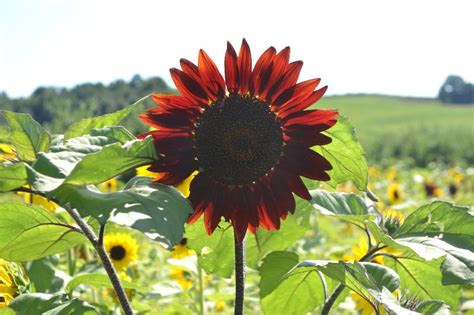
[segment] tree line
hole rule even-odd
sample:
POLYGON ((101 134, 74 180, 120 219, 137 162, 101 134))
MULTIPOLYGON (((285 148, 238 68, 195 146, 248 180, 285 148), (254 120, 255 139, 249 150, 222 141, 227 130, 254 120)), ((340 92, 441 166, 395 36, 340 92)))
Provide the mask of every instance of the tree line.
MULTIPOLYGON (((34 119, 54 133, 63 133, 69 125, 83 118, 95 116, 113 112, 133 103, 144 96, 151 93, 173 93, 174 91, 159 77, 144 79, 136 74, 130 81, 116 80, 107 85, 100 83, 87 83, 78 85, 72 88, 42 87, 37 88, 29 97, 21 98, 11 98, 4 92, 0 92, 0 109, 31 114, 34 119)), ((130 130, 136 133, 145 131, 147 127, 137 118, 138 113, 153 105, 152 100, 148 100, 137 110, 137 115, 130 115, 125 123, 130 130)))
POLYGON ((447 77, 444 83, 441 87, 438 94, 438 98, 441 102, 445 103, 458 104, 474 104, 474 86, 472 83, 466 82, 459 76, 455 75, 451 75, 447 77))

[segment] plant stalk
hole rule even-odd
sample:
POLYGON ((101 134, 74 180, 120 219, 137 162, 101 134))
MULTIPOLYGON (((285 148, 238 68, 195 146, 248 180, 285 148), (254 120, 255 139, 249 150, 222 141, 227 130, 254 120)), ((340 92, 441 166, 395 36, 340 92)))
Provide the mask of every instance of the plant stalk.
POLYGON ((76 210, 68 206, 64 207, 71 216, 76 222, 81 229, 89 240, 93 245, 96 250, 109 277, 120 304, 122 308, 125 315, 133 315, 133 311, 128 298, 110 259, 103 245, 103 238, 105 230, 105 225, 101 225, 98 238, 90 227, 82 218, 76 210))
POLYGON ((204 315, 205 314, 204 301, 204 294, 203 277, 203 273, 202 268, 198 266, 198 272, 199 290, 198 297, 199 301, 199 305, 200 315, 204 315))
POLYGON ((125 315, 134 315, 128 298, 110 259, 103 245, 103 241, 105 230, 105 225, 101 225, 98 239, 94 232, 83 218, 79 214, 76 209, 70 207, 69 204, 62 204, 53 198, 51 198, 42 192, 23 187, 19 187, 13 191, 17 191, 28 192, 32 194, 36 194, 44 197, 62 206, 71 216, 77 224, 83 233, 93 245, 99 256, 110 280, 125 315))
POLYGON ((328 315, 330 310, 339 296, 343 291, 345 287, 345 285, 341 283, 342 284, 339 284, 331 295, 327 300, 325 303, 323 308, 321 312, 321 315, 328 315))
POLYGON ((241 241, 234 234, 235 252, 235 273, 236 281, 235 300, 234 315, 243 315, 244 294, 245 290, 245 239, 241 241))

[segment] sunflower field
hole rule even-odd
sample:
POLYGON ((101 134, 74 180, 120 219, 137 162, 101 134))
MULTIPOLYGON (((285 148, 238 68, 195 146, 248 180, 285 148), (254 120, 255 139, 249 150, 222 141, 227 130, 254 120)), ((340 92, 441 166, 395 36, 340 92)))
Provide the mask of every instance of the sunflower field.
POLYGON ((7 126, 0 139, 0 314, 327 314, 474 314, 474 217, 472 211, 474 188, 472 108, 449 109, 437 104, 402 104, 391 111, 376 109, 388 100, 382 97, 347 96, 322 98, 328 87, 320 87, 320 79, 297 82, 303 62, 290 60, 290 49, 269 48, 253 61, 248 43, 244 39, 238 51, 228 42, 222 75, 213 60, 201 49, 197 65, 183 58, 171 72, 178 94, 151 94, 118 111, 73 122, 62 134, 53 134, 27 114, 2 110, 7 126), (148 125, 148 131, 135 135, 120 123, 134 114, 148 125), (419 116, 453 121, 451 125, 420 123, 419 116), (157 105, 143 112, 142 102, 153 100, 157 105))

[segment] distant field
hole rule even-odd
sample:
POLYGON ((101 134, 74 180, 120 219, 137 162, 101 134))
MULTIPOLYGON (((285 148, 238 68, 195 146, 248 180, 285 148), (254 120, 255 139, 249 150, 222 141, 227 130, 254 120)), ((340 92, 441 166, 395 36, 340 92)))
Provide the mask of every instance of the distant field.
POLYGON ((434 100, 429 100, 382 96, 334 96, 324 98, 319 102, 317 107, 330 108, 337 108, 341 114, 349 117, 356 129, 357 134, 367 152, 368 161, 389 164, 395 159, 400 158, 417 165, 424 166, 433 161, 455 164, 474 164, 474 106, 459 106, 442 104, 434 100))
MULTIPOLYGON (((431 162, 440 162, 451 165, 456 164, 463 166, 474 164, 474 106, 466 106, 444 105, 434 100, 430 100, 383 96, 338 96, 326 97, 317 103, 317 107, 338 109, 341 114, 347 116, 356 128, 357 135, 365 148, 369 162, 387 166, 393 164, 395 160, 401 159, 409 164, 419 166, 426 166, 431 162)), ((134 131, 139 123, 137 118, 130 117, 126 122, 126 126, 134 131)), ((0 117, 0 138, 6 139, 7 134, 5 121, 0 117)), ((66 126, 57 129, 65 130, 66 126)))

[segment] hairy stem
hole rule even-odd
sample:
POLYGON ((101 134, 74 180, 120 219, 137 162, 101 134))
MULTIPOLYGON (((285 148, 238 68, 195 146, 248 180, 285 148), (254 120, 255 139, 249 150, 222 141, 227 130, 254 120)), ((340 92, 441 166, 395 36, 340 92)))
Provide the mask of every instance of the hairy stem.
POLYGON ((325 303, 323 308, 321 312, 321 315, 328 315, 330 310, 339 296, 343 291, 345 287, 345 285, 341 283, 342 284, 339 284, 331 295, 327 300, 325 303))
POLYGON ((235 269, 236 283, 235 298, 235 302, 234 315, 242 315, 243 313, 244 296, 245 288, 245 240, 240 241, 235 234, 234 238, 235 244, 235 269))
POLYGON ((120 304, 123 310, 125 315, 132 315, 133 313, 130 303, 124 289, 121 284, 119 278, 107 253, 103 245, 103 238, 105 229, 105 225, 101 225, 99 233, 99 239, 95 234, 88 224, 84 221, 77 211, 67 206, 65 208, 81 229, 89 240, 93 245, 96 250, 109 277, 120 304))
POLYGON ((99 237, 98 239, 94 232, 87 223, 80 215, 77 210, 70 207, 69 204, 61 204, 58 200, 51 198, 42 192, 23 187, 19 187, 13 191, 17 191, 28 192, 32 194, 36 194, 44 197, 62 206, 71 216, 79 227, 82 232, 94 247, 100 258, 110 280, 125 315, 134 315, 128 299, 117 274, 109 257, 103 245, 103 240, 105 229, 105 224, 100 226, 99 237))
POLYGON ((198 272, 199 290, 198 295, 199 303, 199 307, 200 315, 204 315, 205 314, 204 301, 204 294, 203 277, 203 273, 202 268, 198 266, 198 272))

